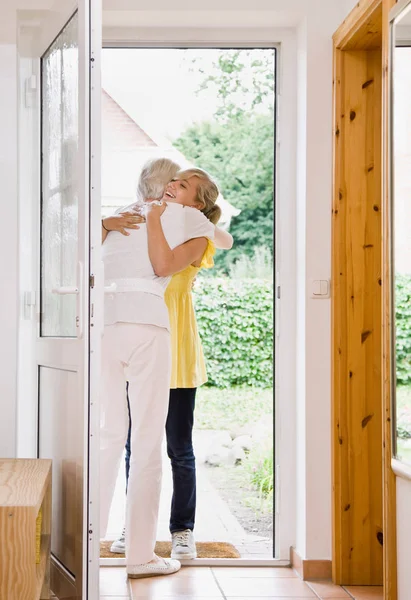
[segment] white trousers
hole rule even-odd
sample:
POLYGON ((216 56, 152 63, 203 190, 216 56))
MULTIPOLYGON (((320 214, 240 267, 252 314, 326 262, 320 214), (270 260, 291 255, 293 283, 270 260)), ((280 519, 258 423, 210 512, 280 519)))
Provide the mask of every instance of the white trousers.
POLYGON ((101 537, 106 533, 110 508, 120 465, 126 441, 129 423, 126 399, 126 381, 129 380, 129 396, 132 426, 131 435, 131 458, 126 507, 126 565, 143 564, 153 559, 156 539, 162 471, 162 456, 161 449, 168 409, 171 361, 170 356, 170 334, 166 329, 152 325, 119 323, 105 327, 102 346, 100 457, 100 515, 101 537))

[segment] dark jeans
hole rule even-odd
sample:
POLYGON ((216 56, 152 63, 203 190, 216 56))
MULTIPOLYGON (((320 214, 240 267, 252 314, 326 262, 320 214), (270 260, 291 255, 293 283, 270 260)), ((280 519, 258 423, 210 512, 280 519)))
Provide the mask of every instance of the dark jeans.
MULTIPOLYGON (((170 519, 170 533, 187 529, 194 530, 196 503, 196 474, 195 459, 192 442, 192 432, 194 421, 194 415, 196 388, 179 388, 170 390, 169 407, 166 425, 167 452, 171 461, 173 480, 173 492, 170 519)), ((126 471, 126 485, 127 487, 130 464, 131 446, 131 421, 127 382, 127 399, 130 421, 126 449, 125 467, 126 471)))

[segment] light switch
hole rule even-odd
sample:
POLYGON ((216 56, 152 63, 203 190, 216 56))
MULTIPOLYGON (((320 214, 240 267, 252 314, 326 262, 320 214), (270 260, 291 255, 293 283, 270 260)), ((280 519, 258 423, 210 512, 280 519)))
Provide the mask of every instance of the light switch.
POLYGON ((322 281, 320 280, 313 280, 312 285, 312 295, 315 296, 320 296, 322 293, 322 285, 321 287, 322 281))
POLYGON ((328 280, 321 280, 321 295, 324 296, 328 296, 329 294, 329 284, 328 280))
POLYGON ((330 297, 330 283, 329 279, 318 279, 314 280, 311 280, 311 298, 321 299, 325 299, 330 297))

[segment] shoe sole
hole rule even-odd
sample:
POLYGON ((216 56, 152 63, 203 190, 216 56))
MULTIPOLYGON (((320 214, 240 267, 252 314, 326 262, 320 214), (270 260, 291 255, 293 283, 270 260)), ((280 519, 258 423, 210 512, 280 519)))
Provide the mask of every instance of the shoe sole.
POLYGON ((174 571, 161 573, 157 573, 137 574, 127 574, 129 578, 136 579, 152 577, 160 576, 164 576, 173 574, 179 571, 180 569, 174 571))
POLYGON ((125 550, 123 547, 122 549, 114 547, 111 547, 110 550, 111 553, 121 554, 125 554, 125 550))
POLYGON ((196 559, 197 557, 197 553, 173 554, 172 552, 171 557, 171 559, 181 560, 179 559, 185 560, 189 560, 196 559))

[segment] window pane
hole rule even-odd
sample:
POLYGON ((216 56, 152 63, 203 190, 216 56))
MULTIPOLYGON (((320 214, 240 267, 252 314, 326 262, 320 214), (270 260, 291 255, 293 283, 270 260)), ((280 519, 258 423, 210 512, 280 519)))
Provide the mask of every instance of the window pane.
POLYGON ((395 312, 396 356, 396 442, 395 455, 398 459, 411 464, 411 238, 409 229, 411 220, 411 115, 409 100, 411 89, 411 47, 397 47, 395 51, 394 108, 394 183, 395 196, 394 215, 395 246, 394 250, 395 264, 395 312))
POLYGON ((78 146, 78 64, 77 15, 75 15, 53 43, 42 59, 42 193, 41 234, 41 336, 71 337, 76 335, 76 298, 75 294, 61 295, 55 292, 61 287, 76 287, 78 222, 77 150, 78 146))

